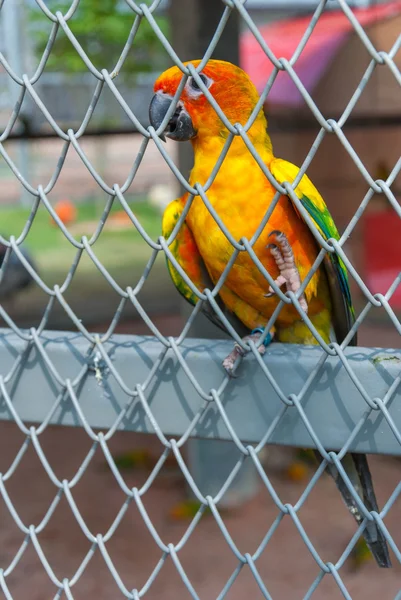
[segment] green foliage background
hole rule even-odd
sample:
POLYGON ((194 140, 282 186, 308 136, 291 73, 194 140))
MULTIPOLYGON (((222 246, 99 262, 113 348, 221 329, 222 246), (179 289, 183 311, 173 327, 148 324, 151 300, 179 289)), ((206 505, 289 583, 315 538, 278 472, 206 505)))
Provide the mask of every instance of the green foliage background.
MULTIPOLYGON (((123 49, 135 19, 134 13, 120 0, 84 0, 79 6, 75 14, 68 22, 70 28, 93 63, 99 70, 105 68, 109 71, 113 69, 123 49)), ((121 76, 144 72, 159 71, 165 68, 168 60, 166 54, 148 22, 143 18, 121 72, 121 76)), ((87 72, 87 68, 67 37, 60 27, 50 56, 48 60, 46 70, 70 73, 78 73, 87 72)), ((29 19, 33 36, 36 55, 40 58, 48 41, 51 24, 46 16, 37 8, 30 11, 29 19)), ((61 11, 64 15, 71 6, 71 0, 48 0, 47 7, 54 12, 61 11)), ((156 15, 155 19, 165 35, 168 35, 168 18, 162 15, 156 15)))

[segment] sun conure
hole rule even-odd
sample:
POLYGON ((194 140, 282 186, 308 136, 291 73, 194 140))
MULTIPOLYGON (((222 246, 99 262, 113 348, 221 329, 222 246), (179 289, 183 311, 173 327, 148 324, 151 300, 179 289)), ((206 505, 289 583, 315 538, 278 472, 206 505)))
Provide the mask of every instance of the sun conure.
MULTIPOLYGON (((194 165, 190 175, 190 185, 204 185, 208 180, 225 145, 229 132, 201 89, 206 87, 232 125, 246 124, 259 99, 257 91, 245 72, 228 62, 210 60, 199 74, 201 85, 191 75, 187 80, 175 110, 166 126, 165 134, 168 138, 179 141, 191 140, 194 152, 194 165)), ((235 240, 250 239, 258 228, 276 192, 240 136, 235 136, 218 172, 207 191, 207 197, 216 213, 235 240)), ((279 286, 296 293, 312 267, 320 249, 308 227, 289 196, 283 194, 253 247, 259 261, 279 286)), ((170 248, 175 259, 199 290, 212 289, 225 269, 234 249, 201 197, 197 195, 193 200, 184 222, 170 248)), ((329 343, 334 334, 340 344, 355 321, 345 266, 335 253, 329 253, 299 297, 299 302, 323 340, 329 343)), ((279 302, 266 278, 247 252, 242 251, 238 255, 219 293, 220 304, 237 325, 238 332, 257 341, 279 302)), ((247 135, 264 164, 279 183, 294 181, 299 171, 298 167, 274 155, 265 115, 261 107, 247 135)), ((294 191, 324 239, 340 238, 335 224, 321 196, 305 174, 294 191)), ((267 340, 291 343, 318 344, 317 340, 293 304, 286 304, 278 316, 267 340)), ((157 79, 149 111, 151 124, 158 130, 170 106, 183 76, 178 67, 171 67, 157 79)), ((366 455, 348 454, 341 461, 345 470, 360 497, 369 511, 378 511, 366 455)), ((391 567, 388 549, 384 536, 373 521, 368 521, 363 536, 380 567, 391 567)), ((188 193, 168 204, 163 217, 163 236, 169 238, 188 200, 188 193)), ((334 479, 348 508, 359 525, 363 519, 357 504, 334 465, 328 465, 327 470, 334 479)), ((171 276, 180 293, 192 304, 197 303, 197 297, 168 260, 171 276)), ((231 375, 240 351, 237 346, 224 362, 224 366, 231 375)), ((223 326, 214 311, 206 307, 206 313, 217 325, 223 326)), ((196 69, 201 61, 195 60, 190 62, 196 69)))

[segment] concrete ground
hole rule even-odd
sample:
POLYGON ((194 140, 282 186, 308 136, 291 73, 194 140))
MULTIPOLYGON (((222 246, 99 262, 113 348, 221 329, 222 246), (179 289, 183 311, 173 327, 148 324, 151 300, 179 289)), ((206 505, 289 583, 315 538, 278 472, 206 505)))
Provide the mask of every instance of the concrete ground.
MULTIPOLYGON (((319 571, 290 518, 286 515, 257 562, 257 568, 272 598, 280 600, 303 598, 319 571)), ((236 567, 237 561, 211 515, 204 516, 178 555, 199 599, 216 599, 236 567)), ((333 482, 327 477, 322 477, 299 512, 301 523, 323 559, 335 563, 355 531, 354 523, 340 500, 333 482)), ((126 589, 142 588, 162 554, 146 528, 135 504, 131 503, 122 521, 106 546, 126 589)), ((72 491, 74 499, 91 533, 105 533, 125 501, 125 497, 105 462, 102 452, 97 450, 82 479, 72 491)), ((90 544, 79 527, 66 501, 63 497, 54 514, 38 537, 45 555, 59 578, 71 578, 90 548, 90 544)), ((23 523, 38 525, 57 492, 31 447, 6 485, 7 491, 23 523)), ((172 465, 162 471, 143 498, 143 502, 161 539, 166 543, 178 543, 189 524, 189 520, 175 520, 170 514, 170 509, 186 496, 185 483, 179 471, 172 465)), ((240 507, 222 512, 224 523, 241 552, 253 553, 279 512, 265 488, 260 486, 259 492, 240 507)), ((395 567, 381 572, 371 561, 357 569, 350 559, 340 572, 351 598, 358 600, 391 600, 401 589, 401 567, 393 556, 395 567)), ((42 446, 58 477, 72 479, 91 445, 83 429, 51 427, 41 437, 42 446)), ((6 582, 13 599, 41 600, 54 598, 56 588, 45 572, 31 543, 6 582)), ((75 600, 114 600, 123 597, 100 553, 96 552, 72 592, 75 600)), ((388 457, 371 457, 370 462, 380 507, 386 502, 400 479, 400 459, 388 457)), ((144 598, 172 600, 192 598, 169 558, 144 598)), ((0 499, 0 567, 7 568, 25 538, 4 504, 0 499)), ((15 423, 0 423, 0 472, 7 470, 24 441, 15 423)), ((157 457, 163 450, 155 437, 139 434, 117 433, 109 444, 113 455, 146 446, 157 457)), ((302 493, 308 479, 300 482, 289 481, 267 463, 266 469, 282 501, 294 504, 302 493)), ((230 600, 263 598, 249 568, 245 565, 226 597, 230 600)), ((392 329, 381 326, 364 326, 360 336, 361 345, 399 347, 399 337, 392 329)), ((388 513, 385 522, 396 543, 401 547, 401 497, 388 513)), ((333 600, 343 597, 332 577, 326 576, 312 597, 316 600, 333 600)), ((147 468, 130 468, 120 471, 129 487, 140 486, 149 474, 147 468)), ((165 334, 175 335, 182 324, 179 316, 158 318, 158 325, 165 334)), ((119 331, 146 332, 138 321, 119 325, 119 331)))

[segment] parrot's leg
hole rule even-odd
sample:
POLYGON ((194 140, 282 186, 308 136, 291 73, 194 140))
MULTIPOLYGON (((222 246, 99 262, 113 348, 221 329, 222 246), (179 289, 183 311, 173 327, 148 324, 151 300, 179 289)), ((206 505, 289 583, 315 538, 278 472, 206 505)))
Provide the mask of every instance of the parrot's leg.
MULTIPOLYGON (((275 260, 280 273, 275 282, 278 288, 285 284, 287 291, 297 292, 301 286, 301 280, 299 272, 295 262, 294 254, 285 234, 279 231, 273 231, 268 235, 275 237, 274 243, 270 243, 267 247, 275 260)), ((308 307, 304 293, 299 298, 299 302, 302 309, 307 313, 308 307)), ((270 285, 269 292, 265 297, 270 297, 276 294, 270 285)))
MULTIPOLYGON (((230 353, 224 360, 222 364, 224 368, 230 377, 234 377, 234 370, 235 364, 238 358, 244 356, 247 351, 242 348, 239 344, 235 343, 233 350, 230 353)), ((241 339, 245 342, 245 343, 249 341, 257 342, 263 333, 264 329, 262 328, 256 328, 248 335, 241 339)), ((266 337, 264 341, 258 348, 259 353, 262 355, 265 353, 266 348, 271 342, 273 338, 273 334, 271 331, 266 337)))

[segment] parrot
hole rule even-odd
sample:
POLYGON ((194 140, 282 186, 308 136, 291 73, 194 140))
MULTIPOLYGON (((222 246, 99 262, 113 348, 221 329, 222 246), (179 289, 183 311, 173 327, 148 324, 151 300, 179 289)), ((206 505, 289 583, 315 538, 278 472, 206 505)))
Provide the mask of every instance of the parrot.
MULTIPOLYGON (((248 75, 239 67, 225 61, 210 59, 196 77, 189 75, 170 119, 159 136, 180 142, 191 141, 194 154, 194 163, 189 178, 190 186, 206 184, 224 148, 229 132, 204 93, 207 89, 231 124, 245 126, 259 101, 259 95, 248 75)), ((235 240, 250 239, 254 235, 276 194, 276 190, 255 160, 242 137, 236 134, 206 194, 213 209, 235 240)), ((297 293, 319 254, 320 248, 299 210, 288 195, 281 195, 267 222, 253 246, 257 258, 279 287, 297 293)), ((169 245, 169 249, 176 262, 199 290, 214 289, 232 256, 234 248, 199 194, 194 196, 177 235, 169 245)), ((278 305, 279 298, 248 252, 240 251, 223 284, 219 286, 218 305, 245 341, 257 342, 278 305)), ((298 299, 301 308, 307 315, 321 337, 327 344, 334 339, 340 344, 348 334, 355 320, 346 267, 334 251, 327 254, 298 299)), ((279 184, 286 182, 293 183, 299 172, 298 167, 274 155, 264 110, 261 105, 255 119, 247 131, 247 136, 264 164, 279 184)), ((261 355, 270 341, 310 345, 319 344, 293 303, 286 303, 279 313, 272 328, 258 348, 261 355)), ((322 196, 305 173, 294 191, 324 239, 339 239, 339 234, 322 196)), ((179 67, 173 66, 157 77, 149 107, 149 121, 154 130, 158 130, 172 104, 183 74, 179 67)), ((342 460, 343 468, 368 511, 379 511, 366 455, 348 452, 342 460)), ((368 521, 363 532, 367 546, 380 567, 392 567, 385 537, 374 521, 368 521)), ((162 235, 168 240, 185 208, 189 197, 188 191, 167 205, 162 220, 162 235)), ((325 470, 334 480, 348 509, 359 526, 364 519, 356 502, 334 464, 329 463, 325 470)), ((167 256, 168 269, 178 292, 195 306, 199 299, 167 256)), ((235 366, 245 351, 237 344, 222 365, 229 375, 233 375, 235 366)), ((219 328, 226 328, 210 305, 203 303, 202 310, 219 328)), ((193 60, 184 63, 197 69, 201 61, 193 60)), ((319 461, 323 460, 319 452, 315 451, 319 461)), ((356 345, 356 334, 351 342, 356 345)))

